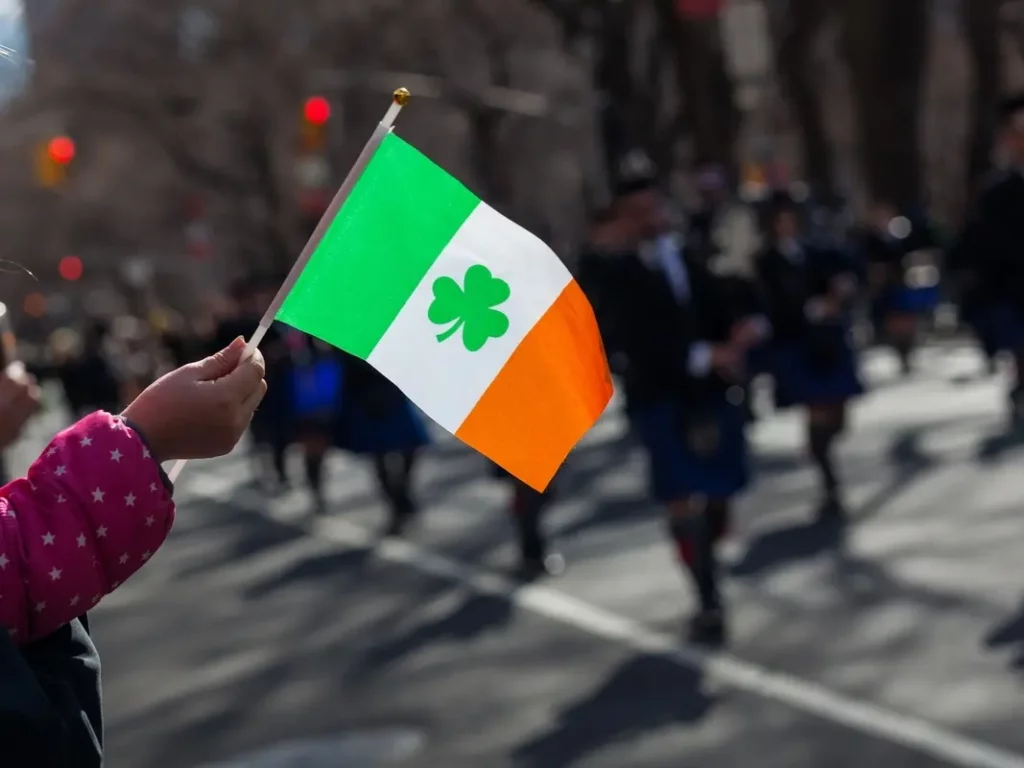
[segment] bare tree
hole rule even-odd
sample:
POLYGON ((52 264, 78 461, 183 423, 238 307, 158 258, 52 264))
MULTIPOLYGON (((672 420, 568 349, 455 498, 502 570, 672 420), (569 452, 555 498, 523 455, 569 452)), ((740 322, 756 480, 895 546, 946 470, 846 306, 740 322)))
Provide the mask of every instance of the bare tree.
POLYGON ((973 70, 973 79, 970 94, 971 133, 968 152, 968 184, 973 187, 990 166, 991 150, 994 134, 996 112, 1004 81, 1001 50, 1000 20, 999 16, 1002 0, 973 0, 961 4, 962 18, 973 70))
POLYGON ((855 98, 862 166, 870 197, 874 199, 888 200, 900 206, 919 205, 923 200, 923 178, 919 128, 929 28, 930 0, 842 0, 843 44, 855 98))
POLYGON ((835 191, 836 184, 834 156, 827 132, 822 99, 814 59, 814 46, 829 15, 830 4, 821 0, 787 0, 778 8, 772 8, 773 3, 766 2, 772 31, 776 68, 784 96, 794 118, 800 135, 803 165, 807 181, 814 189, 827 193, 835 191))

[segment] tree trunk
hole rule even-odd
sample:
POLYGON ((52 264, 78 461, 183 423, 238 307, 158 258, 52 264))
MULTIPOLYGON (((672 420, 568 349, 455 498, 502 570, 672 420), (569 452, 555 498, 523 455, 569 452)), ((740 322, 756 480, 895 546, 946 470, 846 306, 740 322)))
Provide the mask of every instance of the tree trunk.
POLYGON ((835 169, 824 117, 822 100, 818 92, 813 57, 814 43, 827 17, 828 10, 823 0, 790 0, 774 42, 776 66, 784 95, 800 133, 804 177, 814 191, 828 195, 835 191, 835 169))
POLYGON ((844 45, 856 105, 862 167, 869 194, 875 200, 886 200, 902 208, 923 203, 923 178, 919 125, 929 33, 929 0, 845 0, 842 4, 844 19, 844 45))
POLYGON ((633 28, 635 3, 604 2, 595 36, 594 83, 600 99, 599 127, 609 179, 616 177, 621 159, 628 151, 642 145, 635 119, 635 99, 632 63, 631 32, 633 28))
POLYGON ((727 68, 720 19, 716 17, 708 19, 685 19, 680 17, 675 0, 655 0, 659 21, 671 36, 678 80, 685 103, 685 117, 694 145, 697 163, 721 163, 732 169, 735 159, 735 147, 739 126, 739 115, 734 102, 734 86, 727 68))
POLYGON ((968 159, 968 181, 972 190, 991 165, 991 151, 995 130, 996 113, 1004 81, 1000 51, 1000 24, 999 15, 1001 0, 972 0, 962 3, 963 22, 973 69, 973 78, 971 92, 971 134, 968 159))

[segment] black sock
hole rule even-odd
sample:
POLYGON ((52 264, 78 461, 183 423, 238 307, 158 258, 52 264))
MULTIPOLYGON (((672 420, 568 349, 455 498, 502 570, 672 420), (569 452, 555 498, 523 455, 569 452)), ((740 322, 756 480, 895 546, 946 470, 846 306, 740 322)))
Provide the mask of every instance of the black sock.
POLYGON ((544 497, 532 489, 517 483, 514 487, 514 493, 512 503, 512 515, 517 528, 521 556, 524 561, 538 562, 543 560, 547 552, 546 542, 541 529, 541 517, 544 506, 544 497))
POLYGON ((809 431, 810 452, 820 471, 826 496, 830 501, 836 499, 839 485, 834 467, 832 455, 832 446, 838 431, 832 424, 811 424, 809 431))
POLYGON ((671 533, 676 544, 680 559, 692 577, 697 590, 702 611, 721 609, 717 581, 717 564, 715 560, 713 540, 706 516, 702 513, 673 519, 670 524, 671 533))
POLYGON ((287 444, 276 440, 271 443, 271 451, 273 467, 278 481, 283 485, 287 483, 286 456, 287 444))
POLYGON ((305 456, 305 471, 307 482, 315 497, 319 500, 323 498, 323 474, 324 454, 312 453, 307 452, 305 456))
POLYGON ((391 508, 392 515, 397 518, 408 518, 414 510, 410 492, 410 482, 413 459, 412 454, 405 454, 398 456, 387 454, 382 454, 374 457, 374 468, 382 492, 391 508))

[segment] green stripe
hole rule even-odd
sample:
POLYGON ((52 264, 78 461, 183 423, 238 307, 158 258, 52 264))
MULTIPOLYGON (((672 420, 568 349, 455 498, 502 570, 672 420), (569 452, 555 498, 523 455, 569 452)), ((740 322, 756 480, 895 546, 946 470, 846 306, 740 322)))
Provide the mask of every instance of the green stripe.
POLYGON ((438 256, 480 201, 459 182, 406 142, 391 133, 385 138, 323 238, 277 315, 277 319, 361 358, 366 359, 438 256))

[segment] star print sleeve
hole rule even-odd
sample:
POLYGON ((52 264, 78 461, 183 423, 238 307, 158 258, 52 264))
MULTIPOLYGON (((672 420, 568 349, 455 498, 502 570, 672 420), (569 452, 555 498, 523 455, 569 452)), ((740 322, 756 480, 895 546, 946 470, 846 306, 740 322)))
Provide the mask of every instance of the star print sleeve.
POLYGON ((0 488, 0 623, 19 644, 47 635, 91 608, 138 570, 163 543, 175 519, 172 488, 139 434, 119 417, 97 411, 56 436, 31 467, 27 475, 0 488))

